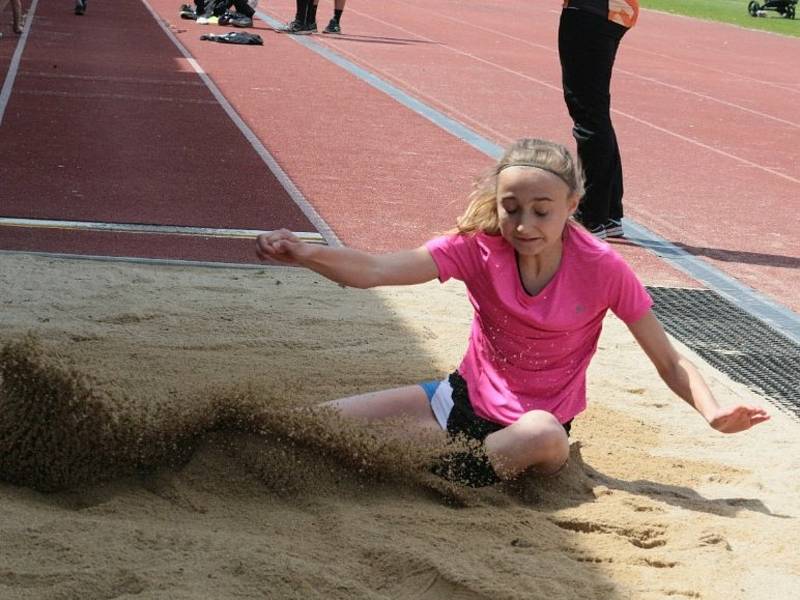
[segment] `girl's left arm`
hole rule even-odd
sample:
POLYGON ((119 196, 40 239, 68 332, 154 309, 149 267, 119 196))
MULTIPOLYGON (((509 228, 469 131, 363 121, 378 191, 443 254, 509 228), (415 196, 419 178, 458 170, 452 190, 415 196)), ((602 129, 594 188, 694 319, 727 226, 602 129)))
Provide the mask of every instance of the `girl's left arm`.
POLYGON ((769 415, 761 408, 749 405, 739 405, 727 407, 719 406, 702 376, 693 364, 675 349, 653 312, 649 310, 643 317, 628 326, 630 331, 656 368, 660 376, 670 389, 700 413, 713 428, 724 433, 733 433, 746 430, 757 424, 769 420, 769 415))

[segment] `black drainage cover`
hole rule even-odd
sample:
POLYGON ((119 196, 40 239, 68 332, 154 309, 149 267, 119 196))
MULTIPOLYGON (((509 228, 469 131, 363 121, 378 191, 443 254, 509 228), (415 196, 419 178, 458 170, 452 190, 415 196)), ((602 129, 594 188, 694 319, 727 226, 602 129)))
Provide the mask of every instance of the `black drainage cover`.
POLYGON ((656 287, 647 287, 655 303, 653 310, 669 334, 690 348, 710 364, 734 380, 747 386, 757 393, 768 398, 781 409, 800 419, 800 346, 711 290, 656 287))

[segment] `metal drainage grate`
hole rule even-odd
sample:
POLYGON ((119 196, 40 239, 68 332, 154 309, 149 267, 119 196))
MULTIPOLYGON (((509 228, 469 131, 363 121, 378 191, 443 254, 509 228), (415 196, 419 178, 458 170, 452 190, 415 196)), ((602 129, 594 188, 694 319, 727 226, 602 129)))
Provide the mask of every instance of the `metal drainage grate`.
POLYGON ((654 311, 668 332, 694 351, 710 364, 733 379, 772 401, 795 418, 800 418, 800 346, 711 290, 656 287, 647 287, 655 302, 654 311))

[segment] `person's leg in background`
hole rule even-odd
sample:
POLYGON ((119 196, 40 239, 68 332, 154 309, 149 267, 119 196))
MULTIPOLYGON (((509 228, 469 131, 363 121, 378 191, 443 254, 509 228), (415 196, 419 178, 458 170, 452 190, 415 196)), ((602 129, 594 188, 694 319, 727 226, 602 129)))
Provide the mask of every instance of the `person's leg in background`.
POLYGON ((559 28, 559 53, 561 62, 564 97, 574 124, 573 133, 586 179, 586 191, 579 208, 579 220, 591 231, 601 238, 607 237, 609 231, 613 235, 621 235, 623 180, 620 154, 610 114, 610 86, 613 66, 620 40, 627 29, 600 16, 579 10, 563 9, 559 28))
MULTIPOLYGON (((340 21, 347 0, 335 0, 334 5, 334 14, 329 23, 323 31, 323 33, 330 34, 336 34, 341 33, 340 21)), ((316 0, 317 4, 320 0, 316 0)))
POLYGON ((12 12, 12 27, 13 31, 17 34, 21 34, 23 30, 23 16, 22 11, 21 0, 12 0, 10 1, 12 12))
POLYGON ((315 9, 313 4, 313 0, 296 0, 296 12, 294 20, 284 26, 277 29, 279 32, 299 35, 310 34, 317 31, 315 19, 309 18, 310 9, 315 15, 315 9))
POLYGON ((250 5, 247 0, 232 0, 237 14, 229 19, 230 24, 237 27, 253 27, 253 18, 255 11, 250 5))
POLYGON ((308 5, 306 16, 306 26, 309 27, 313 25, 315 32, 316 30, 316 16, 318 1, 320 0, 309 0, 308 5))

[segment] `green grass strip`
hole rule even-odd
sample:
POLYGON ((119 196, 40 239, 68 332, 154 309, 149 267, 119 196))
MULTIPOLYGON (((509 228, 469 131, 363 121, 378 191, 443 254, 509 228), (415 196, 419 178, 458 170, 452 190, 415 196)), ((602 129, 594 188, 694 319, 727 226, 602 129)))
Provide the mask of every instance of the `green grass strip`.
MULTIPOLYGON (((794 20, 785 18, 775 11, 767 11, 767 17, 752 17, 748 12, 748 0, 641 0, 641 7, 700 19, 718 21, 753 29, 764 30, 779 34, 800 37, 800 5, 796 6, 798 14, 794 20)), ((766 0, 757 0, 762 7, 766 0)))

